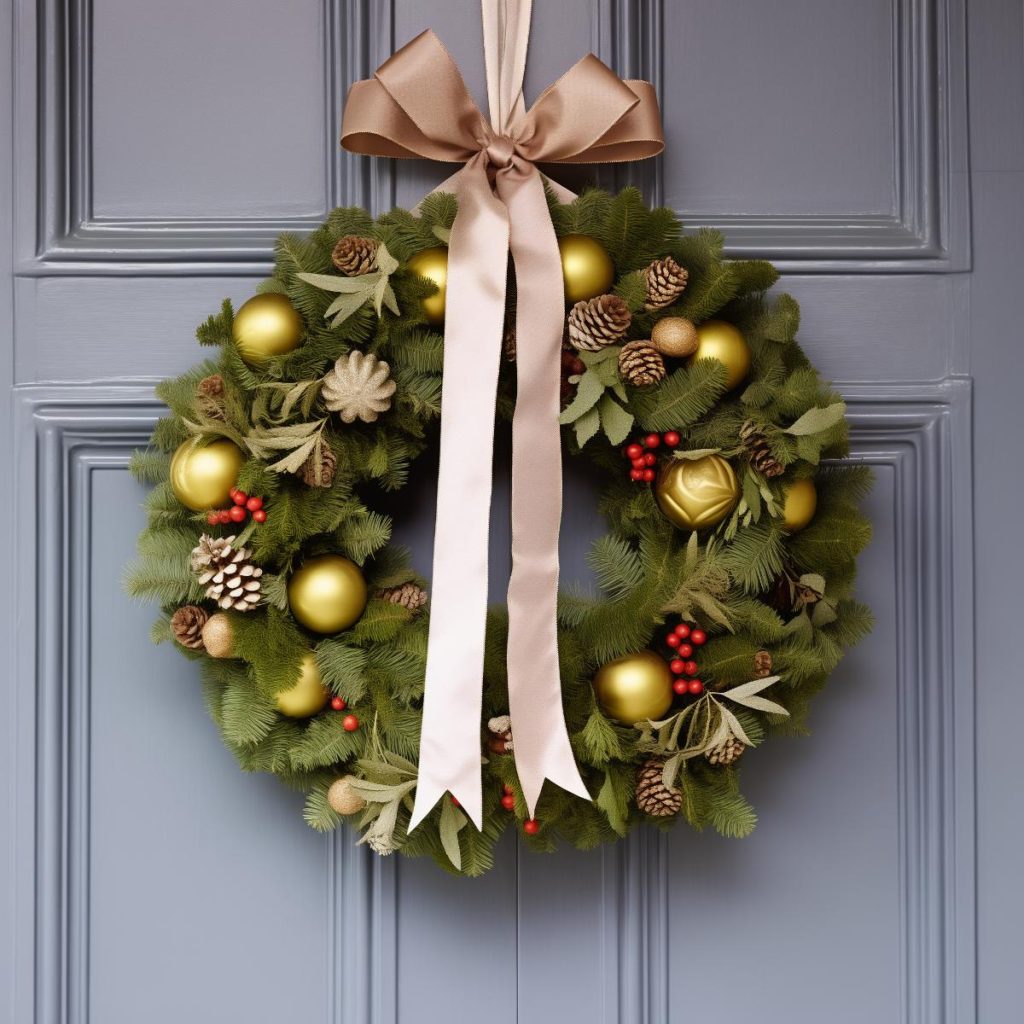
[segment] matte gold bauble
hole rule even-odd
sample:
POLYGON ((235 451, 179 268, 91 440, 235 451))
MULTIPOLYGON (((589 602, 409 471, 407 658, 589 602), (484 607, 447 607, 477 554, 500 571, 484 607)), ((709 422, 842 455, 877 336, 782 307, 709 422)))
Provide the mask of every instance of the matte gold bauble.
POLYGON ((676 459, 665 464, 658 477, 655 487, 655 496, 664 515, 677 526, 684 529, 696 530, 716 525, 730 515, 740 499, 740 486, 736 475, 728 461, 718 455, 713 454, 694 459, 676 459))
POLYGON ((598 702, 607 714, 621 723, 632 724, 650 719, 657 720, 667 712, 673 700, 672 675, 664 659, 649 649, 612 660, 600 668, 594 679, 593 684, 598 702))
POLYGON ((422 306, 428 323, 435 326, 443 324, 445 319, 446 291, 448 268, 448 251, 446 247, 441 246, 424 249, 409 260, 408 267, 412 272, 433 282, 437 287, 437 292, 423 299, 422 306))
POLYGON ((782 526, 788 533, 797 532, 808 526, 815 514, 817 501, 816 487, 810 478, 803 478, 784 485, 783 492, 782 526))
POLYGON ((693 354, 698 348, 698 332, 692 321, 683 317, 664 317, 654 324, 651 334, 651 343, 662 355, 674 358, 684 358, 693 354))
POLYGON ((327 634, 348 628, 358 620, 366 606, 368 596, 366 583, 361 571, 355 563, 340 555, 328 554, 308 559, 289 579, 288 596, 291 612, 301 624, 316 632, 327 634))
POLYGON ((183 443, 175 452, 170 464, 169 479, 173 491, 178 500, 193 511, 204 511, 228 504, 231 491, 234 487, 243 462, 243 453, 232 441, 220 439, 204 445, 198 438, 183 443))
POLYGON ((751 360, 750 350, 742 334, 733 324, 720 320, 711 320, 697 326, 697 346, 690 358, 690 363, 700 359, 716 359, 726 367, 726 390, 731 390, 741 383, 750 370, 751 360))
POLYGON ((327 795, 328 803, 335 812, 341 815, 349 815, 357 813, 366 806, 366 800, 353 790, 352 785, 354 777, 349 775, 337 779, 329 788, 327 795))
POLYGON ((269 359, 292 351, 299 345, 302 335, 302 319, 286 295, 278 293, 266 293, 252 297, 239 308, 233 320, 232 333, 235 344, 243 360, 251 366, 261 365, 269 359))
POLYGON ((233 630, 230 617, 226 613, 218 612, 208 618, 202 629, 202 640, 207 653, 214 658, 229 658, 234 657, 234 643, 233 630))
POLYGON ((290 687, 275 694, 275 701, 281 713, 291 718, 307 718, 319 712, 326 704, 329 698, 329 694, 323 682, 312 651, 303 655, 298 680, 290 687))
POLYGON ((614 282, 615 272, 611 258, 598 242, 589 236, 577 234, 563 236, 558 242, 561 258, 566 303, 570 304, 609 292, 614 282))

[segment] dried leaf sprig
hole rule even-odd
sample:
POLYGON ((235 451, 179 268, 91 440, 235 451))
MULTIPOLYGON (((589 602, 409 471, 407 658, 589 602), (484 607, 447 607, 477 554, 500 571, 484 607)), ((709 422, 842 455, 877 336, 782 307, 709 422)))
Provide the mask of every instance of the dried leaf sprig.
POLYGON ((376 248, 376 270, 354 277, 308 273, 298 273, 299 279, 325 291, 338 293, 323 315, 327 319, 331 319, 331 327, 337 327, 368 302, 372 302, 377 316, 381 316, 383 308, 387 307, 396 316, 401 314, 394 291, 390 283, 390 277, 399 268, 399 262, 389 252, 385 244, 381 243, 376 248))

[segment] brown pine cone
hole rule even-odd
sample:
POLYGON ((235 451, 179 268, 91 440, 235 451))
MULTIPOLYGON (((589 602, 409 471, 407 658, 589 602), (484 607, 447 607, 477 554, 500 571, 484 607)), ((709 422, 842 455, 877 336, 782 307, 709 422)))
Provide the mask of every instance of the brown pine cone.
POLYGON ((235 537, 217 538, 204 534, 191 554, 191 567, 199 583, 206 587, 206 596, 217 603, 220 608, 244 612, 251 610, 260 602, 262 568, 255 566, 251 560, 251 550, 245 547, 233 548, 235 537))
POLYGON ((314 487, 327 488, 331 486, 336 472, 337 459, 333 451, 328 444, 320 440, 314 447, 310 454, 300 468, 299 476, 307 486, 314 487))
POLYGON ((635 387, 647 387, 658 383, 665 377, 666 369, 663 357, 649 341, 640 340, 627 343, 623 346, 618 359, 618 369, 621 377, 635 387))
POLYGON ((779 476, 784 472, 784 467, 774 456, 764 434, 752 420, 746 420, 739 430, 739 437, 749 453, 751 466, 767 478, 779 476))
POLYGON ((649 311, 658 310, 671 305, 683 294, 688 282, 688 271, 677 263, 670 255, 665 258, 653 261, 643 272, 647 290, 645 306, 649 311))
POLYGON ((180 644, 185 647, 198 650, 204 647, 202 630, 209 617, 207 612, 201 607, 194 605, 185 605, 177 609, 171 617, 170 626, 175 639, 180 644))
POLYGON ((428 597, 427 591, 415 583, 409 582, 401 585, 384 589, 378 591, 376 596, 380 599, 403 606, 415 612, 422 608, 426 604, 428 597))
POLYGON ((597 351, 624 338, 630 326, 632 318, 631 312, 623 299, 613 294, 604 294, 589 300, 582 300, 573 306, 568 316, 568 334, 570 343, 578 350, 597 351))
POLYGON ((759 650, 754 657, 754 674, 755 678, 766 678, 772 674, 773 661, 771 653, 766 650, 759 650))
POLYGON ((210 419, 225 420, 225 387, 223 377, 219 374, 213 374, 202 379, 197 386, 196 393, 196 403, 198 411, 210 419))
POLYGON ((351 235, 347 235, 338 240, 332 252, 332 262, 336 269, 348 276, 361 276, 373 270, 375 264, 378 242, 374 239, 351 235))
POLYGON ((720 765, 727 766, 736 762, 746 749, 744 744, 735 737, 731 736, 708 750, 704 756, 711 765, 720 765))
POLYGON ((663 781, 664 758, 655 757, 647 761, 641 768, 636 785, 636 801, 640 810, 652 816, 665 817, 678 813, 682 803, 682 794, 680 790, 666 787, 663 781))
POLYGON ((513 753, 514 747, 510 716, 506 715, 489 718, 487 725, 488 730, 491 734, 488 740, 488 748, 492 753, 499 754, 513 753))

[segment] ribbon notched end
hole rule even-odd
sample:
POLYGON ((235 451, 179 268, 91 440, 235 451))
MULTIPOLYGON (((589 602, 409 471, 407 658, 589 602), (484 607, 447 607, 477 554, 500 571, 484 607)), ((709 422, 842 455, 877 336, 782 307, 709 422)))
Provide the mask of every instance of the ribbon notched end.
POLYGON ((478 831, 482 831, 482 792, 479 775, 474 786, 472 782, 459 787, 458 793, 437 782, 428 782, 421 779, 417 786, 416 795, 413 809, 407 829, 409 834, 422 823, 441 799, 452 799, 463 811, 478 831))

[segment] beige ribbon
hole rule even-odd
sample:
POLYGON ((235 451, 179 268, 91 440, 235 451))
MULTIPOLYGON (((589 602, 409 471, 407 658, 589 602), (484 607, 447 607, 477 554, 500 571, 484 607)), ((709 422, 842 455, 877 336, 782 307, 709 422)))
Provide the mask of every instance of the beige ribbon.
POLYGON ((353 153, 457 162, 465 165, 440 188, 457 194, 459 206, 449 242, 439 472, 429 636, 417 793, 409 830, 417 826, 446 791, 456 798, 478 829, 482 827, 481 721, 494 415, 505 305, 507 255, 511 252, 517 280, 517 402, 513 420, 512 489, 512 569, 508 592, 508 688, 516 767, 531 816, 546 778, 589 801, 571 750, 562 704, 557 642, 558 540, 562 505, 559 413, 560 353, 565 310, 560 256, 537 162, 578 163, 633 160, 658 154, 664 146, 654 88, 645 82, 624 82, 592 54, 580 60, 526 111, 522 96, 531 0, 482 0, 490 125, 469 95, 457 66, 432 31, 424 32, 388 59, 369 80, 354 83, 347 99, 341 141, 353 153))

